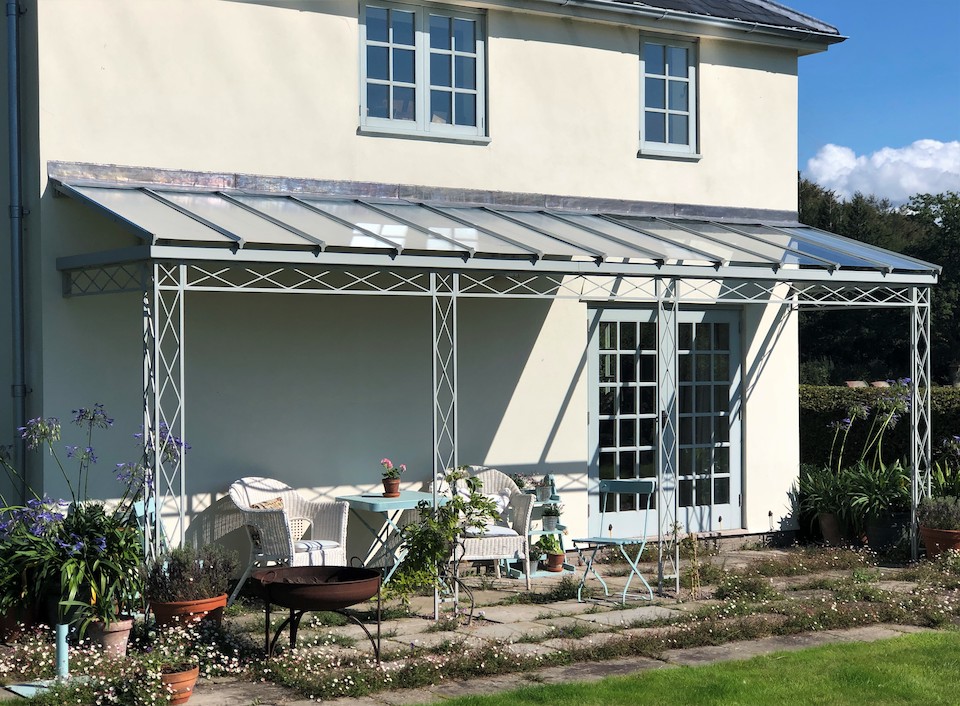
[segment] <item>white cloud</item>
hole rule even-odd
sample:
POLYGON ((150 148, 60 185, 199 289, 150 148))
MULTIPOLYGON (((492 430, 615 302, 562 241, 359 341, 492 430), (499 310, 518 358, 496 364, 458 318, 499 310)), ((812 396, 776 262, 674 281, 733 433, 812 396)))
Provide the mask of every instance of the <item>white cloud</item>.
POLYGON ((946 191, 960 191, 960 141, 944 142, 924 138, 902 148, 886 147, 869 155, 857 156, 851 148, 830 144, 823 146, 816 155, 808 161, 805 176, 823 187, 836 192, 843 198, 849 198, 856 192, 888 199, 895 204, 903 203, 911 196, 918 193, 940 193, 946 191))

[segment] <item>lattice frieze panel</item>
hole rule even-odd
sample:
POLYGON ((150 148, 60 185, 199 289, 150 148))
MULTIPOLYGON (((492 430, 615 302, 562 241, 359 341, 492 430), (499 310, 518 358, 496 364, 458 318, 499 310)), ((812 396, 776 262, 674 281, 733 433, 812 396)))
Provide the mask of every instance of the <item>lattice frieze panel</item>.
POLYGON ((236 290, 252 292, 290 292, 320 294, 375 294, 430 295, 430 273, 401 270, 349 270, 326 268, 209 266, 189 265, 186 289, 193 291, 216 290, 236 290))
POLYGON ((460 282, 459 296, 482 297, 543 298, 578 298, 582 296, 581 287, 582 279, 574 275, 519 274, 499 273, 479 273, 465 272, 459 274, 460 282))
POLYGON ((124 292, 143 292, 148 274, 147 266, 143 263, 131 263, 120 265, 67 271, 63 273, 63 296, 71 297, 124 292))
POLYGON ((918 541, 916 529, 916 507, 920 500, 931 494, 931 460, 932 448, 931 425, 931 392, 930 352, 931 346, 930 305, 930 288, 914 288, 913 295, 915 305, 911 311, 911 427, 912 434, 911 459, 912 474, 911 545, 913 559, 918 557, 918 541))
POLYGON ((658 450, 658 532, 659 536, 658 583, 662 593, 665 579, 674 578, 675 590, 679 590, 679 551, 677 531, 678 511, 679 418, 678 347, 678 309, 677 284, 675 280, 660 280, 658 286, 659 301, 657 311, 658 392, 661 417, 658 450))

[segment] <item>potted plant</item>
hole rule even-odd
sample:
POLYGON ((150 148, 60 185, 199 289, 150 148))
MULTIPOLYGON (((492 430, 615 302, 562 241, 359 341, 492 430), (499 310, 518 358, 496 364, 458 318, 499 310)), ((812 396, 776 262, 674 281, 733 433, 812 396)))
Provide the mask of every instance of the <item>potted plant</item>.
POLYGON ((552 481, 549 475, 545 475, 538 481, 534 485, 536 500, 539 502, 545 502, 550 500, 553 492, 552 481))
MULTIPOLYGON (((0 572, 0 606, 6 609, 48 611, 44 617, 49 623, 71 623, 82 636, 89 632, 96 640, 124 653, 132 615, 141 592, 140 574, 143 552, 143 540, 132 509, 134 497, 142 490, 143 477, 118 477, 126 486, 120 502, 108 510, 103 502, 86 499, 89 478, 97 458, 92 442, 94 430, 111 428, 113 422, 100 403, 75 411, 72 422, 85 431, 84 446, 66 446, 67 458, 77 459, 78 473, 72 480, 61 461, 55 442, 60 441, 62 429, 58 418, 34 418, 19 430, 29 449, 47 448, 61 472, 70 494, 69 502, 39 496, 24 482, 27 493, 33 496, 24 506, 7 506, 0 511, 0 553, 4 558, 0 572)), ((0 457, 0 463, 14 483, 23 484, 23 478, 5 457, 0 457)))
POLYGON ((229 583, 237 567, 236 554, 227 552, 217 545, 209 544, 198 550, 188 546, 173 549, 150 562, 146 570, 144 591, 157 625, 164 626, 179 622, 193 622, 207 618, 219 624, 227 601, 227 591, 229 583))
POLYGON ((875 550, 883 550, 892 546, 903 537, 909 524, 909 511, 911 500, 911 482, 908 474, 899 461, 887 464, 877 460, 873 462, 860 461, 847 470, 849 487, 850 506, 856 525, 864 530, 868 545, 875 550))
POLYGON ((849 543, 848 521, 850 516, 848 485, 847 475, 835 471, 828 466, 820 466, 805 464, 801 469, 798 490, 800 509, 811 517, 811 521, 818 521, 824 541, 828 544, 836 546, 849 543))
MULTIPOLYGON (((200 672, 200 658, 202 641, 197 633, 197 624, 185 624, 174 628, 147 635, 143 653, 140 658, 151 683, 145 683, 144 688, 158 690, 162 693, 162 702, 175 705, 186 703, 192 694, 200 672)), ((155 700, 144 698, 145 702, 154 703, 155 700)))
POLYGON ((561 517, 563 506, 559 503, 550 503, 543 506, 541 510, 543 530, 556 530, 558 526, 560 515, 561 517))
POLYGON ((919 504, 917 514, 919 529, 929 558, 935 557, 944 551, 949 549, 960 550, 960 498, 952 495, 942 497, 925 497, 919 504))
POLYGON ((544 569, 551 572, 562 572, 565 558, 559 539, 556 535, 550 534, 541 536, 535 547, 547 557, 546 563, 541 562, 544 569))
POLYGON ((394 465, 389 458, 383 458, 380 463, 383 468, 382 475, 382 481, 384 489, 383 496, 392 498, 400 496, 399 487, 401 474, 406 471, 406 464, 394 465))

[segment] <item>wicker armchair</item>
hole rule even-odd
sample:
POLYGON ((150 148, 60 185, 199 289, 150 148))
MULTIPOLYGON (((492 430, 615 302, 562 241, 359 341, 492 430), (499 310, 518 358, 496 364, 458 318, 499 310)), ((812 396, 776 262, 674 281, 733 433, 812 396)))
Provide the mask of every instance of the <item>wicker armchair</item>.
POLYGON ((284 483, 273 479, 258 477, 247 477, 236 481, 230 486, 229 497, 242 515, 251 541, 251 552, 249 562, 229 601, 231 604, 254 568, 274 564, 293 566, 329 566, 346 565, 346 540, 348 505, 343 502, 318 503, 309 501, 284 483))
POLYGON ((493 560, 497 578, 501 577, 501 561, 519 561, 523 562, 526 587, 530 591, 530 556, 528 535, 534 499, 532 495, 522 493, 509 476, 497 470, 479 466, 470 466, 470 473, 482 481, 482 493, 489 495, 503 495, 509 500, 502 515, 503 521, 497 525, 489 526, 483 534, 470 532, 461 540, 455 559, 462 561, 493 560))

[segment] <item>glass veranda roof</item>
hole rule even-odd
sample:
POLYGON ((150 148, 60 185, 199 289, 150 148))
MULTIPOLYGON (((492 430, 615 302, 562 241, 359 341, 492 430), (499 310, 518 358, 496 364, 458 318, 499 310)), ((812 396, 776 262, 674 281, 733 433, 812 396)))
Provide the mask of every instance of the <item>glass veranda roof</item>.
MULTIPOLYGON (((743 222, 497 206, 469 206, 367 198, 329 197, 299 193, 254 193, 55 182, 59 191, 80 200, 129 225, 149 249, 149 258, 279 262, 308 261, 400 266, 588 272, 649 275, 667 267, 675 274, 698 276, 724 275, 781 280, 842 278, 849 281, 881 281, 893 273, 899 282, 933 283, 939 271, 937 266, 802 225, 743 222)), ((69 257, 60 267, 69 268, 69 257)))

